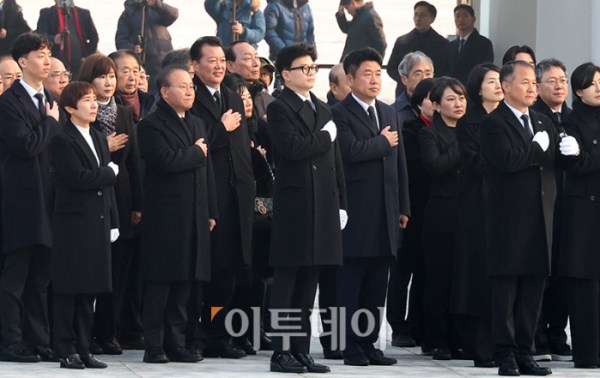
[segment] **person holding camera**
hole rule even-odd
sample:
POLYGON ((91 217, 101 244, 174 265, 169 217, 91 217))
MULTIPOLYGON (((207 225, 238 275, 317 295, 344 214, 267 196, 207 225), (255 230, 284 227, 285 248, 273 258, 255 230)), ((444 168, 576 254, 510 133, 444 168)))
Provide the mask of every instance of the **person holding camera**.
POLYGON ((73 72, 73 80, 76 80, 79 69, 86 57, 96 52, 99 38, 98 34, 89 10, 75 6, 73 0, 54 0, 55 5, 49 8, 45 8, 41 9, 36 32, 41 34, 54 43, 51 51, 53 56, 61 60, 64 64, 68 71, 73 72))

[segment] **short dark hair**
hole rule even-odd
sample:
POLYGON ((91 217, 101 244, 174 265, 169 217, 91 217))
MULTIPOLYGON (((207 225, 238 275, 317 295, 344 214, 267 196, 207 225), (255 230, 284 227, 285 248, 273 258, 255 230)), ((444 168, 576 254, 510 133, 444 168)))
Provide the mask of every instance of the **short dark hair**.
POLYGON ((500 67, 499 67, 492 63, 483 63, 474 67, 470 73, 467 79, 466 84, 466 88, 469 99, 473 102, 477 104, 482 104, 482 99, 480 95, 481 87, 483 83, 484 79, 488 72, 492 71, 500 73, 500 67))
POLYGON ((290 70, 292 62, 298 58, 306 56, 310 56, 314 62, 317 58, 317 53, 314 47, 307 43, 297 43, 283 48, 277 53, 276 61, 275 65, 278 72, 282 72, 285 70, 290 70))
POLYGON ((510 61, 516 60, 516 55, 520 53, 524 53, 528 54, 532 57, 534 65, 536 64, 536 58, 534 50, 530 47, 526 45, 525 45, 520 46, 516 45, 509 48, 504 55, 502 62, 503 65, 510 61))
POLYGON ((464 4, 460 4, 454 8, 453 13, 455 13, 459 10, 463 9, 467 11, 470 15, 471 17, 475 17, 475 13, 473 7, 469 6, 471 5, 464 4))
POLYGON ((86 95, 93 93, 95 96, 97 93, 95 87, 91 83, 80 81, 74 81, 66 86, 61 94, 59 101, 59 106, 63 108, 70 107, 77 110, 77 102, 81 99, 86 95))
POLYGON ((239 41, 234 41, 230 43, 224 48, 226 60, 228 61, 235 62, 237 58, 234 49, 235 46, 242 43, 249 43, 245 40, 237 40, 239 41))
POLYGON ((190 49, 190 55, 191 59, 195 61, 199 61, 202 57, 202 50, 205 45, 208 45, 214 47, 219 47, 223 48, 222 42, 218 37, 210 36, 205 36, 196 40, 193 44, 190 49))
POLYGON ((507 82, 511 83, 514 79, 514 71, 517 66, 527 67, 535 71, 534 67, 533 67, 528 63, 524 61, 519 60, 515 61, 510 61, 503 65, 500 71, 500 82, 507 82))
POLYGON ((374 48, 368 47, 364 49, 352 51, 345 56, 343 61, 343 65, 345 73, 355 77, 357 71, 362 63, 366 61, 372 61, 376 62, 382 67, 382 58, 380 54, 374 48))
POLYGON ((435 6, 431 4, 426 1, 418 1, 414 6, 413 10, 415 10, 416 12, 417 7, 421 6, 426 7, 429 14, 434 18, 435 18, 437 14, 437 10, 435 6))
POLYGON ((410 101, 412 106, 414 110, 420 113, 418 106, 422 105, 423 101, 428 97, 437 79, 433 78, 427 78, 420 81, 416 87, 411 97, 410 101))
POLYGON ((52 42, 50 41, 44 36, 38 33, 26 33, 22 34, 13 42, 11 50, 11 54, 14 60, 18 62, 19 58, 27 56, 30 52, 39 50, 43 48, 52 49, 52 42))
POLYGON ((120 49, 108 55, 108 59, 109 58, 114 61, 116 66, 117 59, 118 60, 127 57, 131 57, 135 59, 140 67, 142 66, 142 63, 138 55, 134 51, 127 49, 120 49))
POLYGON ((174 71, 183 70, 189 77, 188 68, 190 67, 170 65, 161 69, 158 73, 156 79, 156 84, 159 95, 162 98, 161 88, 170 86, 170 82, 171 76, 174 71))
POLYGON ((443 96, 444 91, 448 88, 450 88, 456 93, 460 95, 467 97, 467 93, 466 89, 462 83, 457 79, 448 76, 444 76, 436 80, 430 92, 430 96, 429 97, 431 101, 440 104, 443 96))
POLYGON ((173 50, 166 54, 161 63, 162 68, 170 65, 183 66, 189 66, 191 62, 190 52, 190 48, 183 48, 181 49, 173 50))
POLYGON ((92 83, 94 79, 101 76, 106 75, 110 73, 111 69, 115 71, 115 75, 117 70, 116 65, 113 60, 101 54, 92 54, 85 59, 80 68, 78 75, 78 80, 87 82, 92 83))
POLYGON ((550 69, 550 68, 555 67, 562 69, 567 76, 567 70, 565 64, 559 60, 552 58, 548 58, 550 59, 545 59, 541 61, 537 64, 535 68, 536 74, 536 81, 540 82, 544 73, 550 69))
POLYGON ((579 101, 581 101, 581 97, 575 92, 586 89, 592 85, 594 77, 596 72, 600 72, 600 67, 597 66, 590 62, 579 65, 573 72, 571 76, 571 85, 573 96, 573 104, 579 101))

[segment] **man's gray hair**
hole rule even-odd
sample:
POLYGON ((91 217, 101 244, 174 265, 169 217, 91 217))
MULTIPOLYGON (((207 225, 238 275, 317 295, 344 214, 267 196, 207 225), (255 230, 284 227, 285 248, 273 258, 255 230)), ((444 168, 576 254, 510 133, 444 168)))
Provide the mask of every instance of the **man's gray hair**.
POLYGON ((401 62, 398 67, 398 70, 401 76, 409 76, 410 72, 415 65, 419 63, 424 62, 428 64, 431 68, 433 74, 434 68, 433 61, 427 55, 420 51, 416 51, 406 54, 401 62))
POLYGON ((500 83, 505 82, 512 83, 515 77, 515 73, 514 73, 516 66, 520 66, 532 69, 535 73, 535 68, 530 64, 524 61, 520 60, 514 60, 508 62, 501 68, 500 73, 500 83))
POLYGON ((566 67, 563 62, 553 58, 548 58, 550 59, 545 59, 541 61, 535 66, 536 80, 540 82, 544 73, 553 67, 557 67, 563 70, 566 76, 568 76, 567 72, 566 67))

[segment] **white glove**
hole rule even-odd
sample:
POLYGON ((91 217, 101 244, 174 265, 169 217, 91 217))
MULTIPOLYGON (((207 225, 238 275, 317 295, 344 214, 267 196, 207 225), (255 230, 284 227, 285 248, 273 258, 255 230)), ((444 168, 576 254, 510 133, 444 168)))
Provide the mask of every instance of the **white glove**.
POLYGON ((341 230, 343 230, 346 226, 348 220, 348 216, 346 210, 342 209, 340 209, 339 212, 340 218, 341 230))
POLYGON ((109 162, 107 166, 114 170, 115 176, 117 176, 119 172, 119 168, 113 161, 109 162))
POLYGON ((335 141, 337 134, 337 128, 334 122, 332 121, 328 121, 321 130, 322 131, 327 131, 330 135, 331 140, 332 142, 335 141))
POLYGON ((111 243, 113 243, 118 239, 120 235, 118 227, 110 230, 110 237, 111 243))
POLYGON ((532 140, 533 142, 537 142, 540 146, 544 152, 548 149, 549 143, 549 137, 547 132, 545 131, 540 131, 535 134, 532 140))
POLYGON ((561 153, 562 154, 566 156, 571 156, 575 155, 575 156, 579 155, 580 151, 580 149, 577 141, 574 137, 570 136, 566 136, 561 139, 559 146, 561 153))

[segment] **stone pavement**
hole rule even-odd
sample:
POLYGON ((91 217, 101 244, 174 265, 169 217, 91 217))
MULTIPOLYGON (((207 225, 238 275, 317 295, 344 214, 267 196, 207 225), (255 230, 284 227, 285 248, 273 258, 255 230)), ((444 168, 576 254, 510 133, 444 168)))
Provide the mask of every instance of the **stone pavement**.
MULTIPOLYGON (((58 363, 39 363, 31 364, 0 362, 0 378, 93 377, 116 378, 130 378, 141 377, 145 378, 196 377, 221 377, 252 378, 289 377, 294 375, 269 372, 270 351, 259 351, 258 355, 236 360, 210 358, 195 364, 173 363, 161 365, 146 364, 142 362, 143 351, 126 351, 121 356, 97 356, 109 365, 108 369, 98 370, 88 369, 81 371, 74 371, 60 368, 58 363)), ((335 378, 344 377, 363 377, 369 375, 373 377, 410 377, 414 378, 425 377, 498 377, 496 369, 474 368, 472 361, 432 361, 431 357, 420 356, 420 348, 401 348, 391 347, 388 342, 385 354, 398 359, 398 364, 388 367, 371 366, 365 367, 344 366, 342 360, 324 360, 318 340, 313 338, 312 346, 313 356, 318 363, 325 363, 331 367, 331 373, 324 375, 307 373, 302 376, 335 378)), ((546 362, 541 365, 551 367, 554 373, 551 377, 600 377, 600 370, 588 370, 574 369, 572 362, 546 362)))

